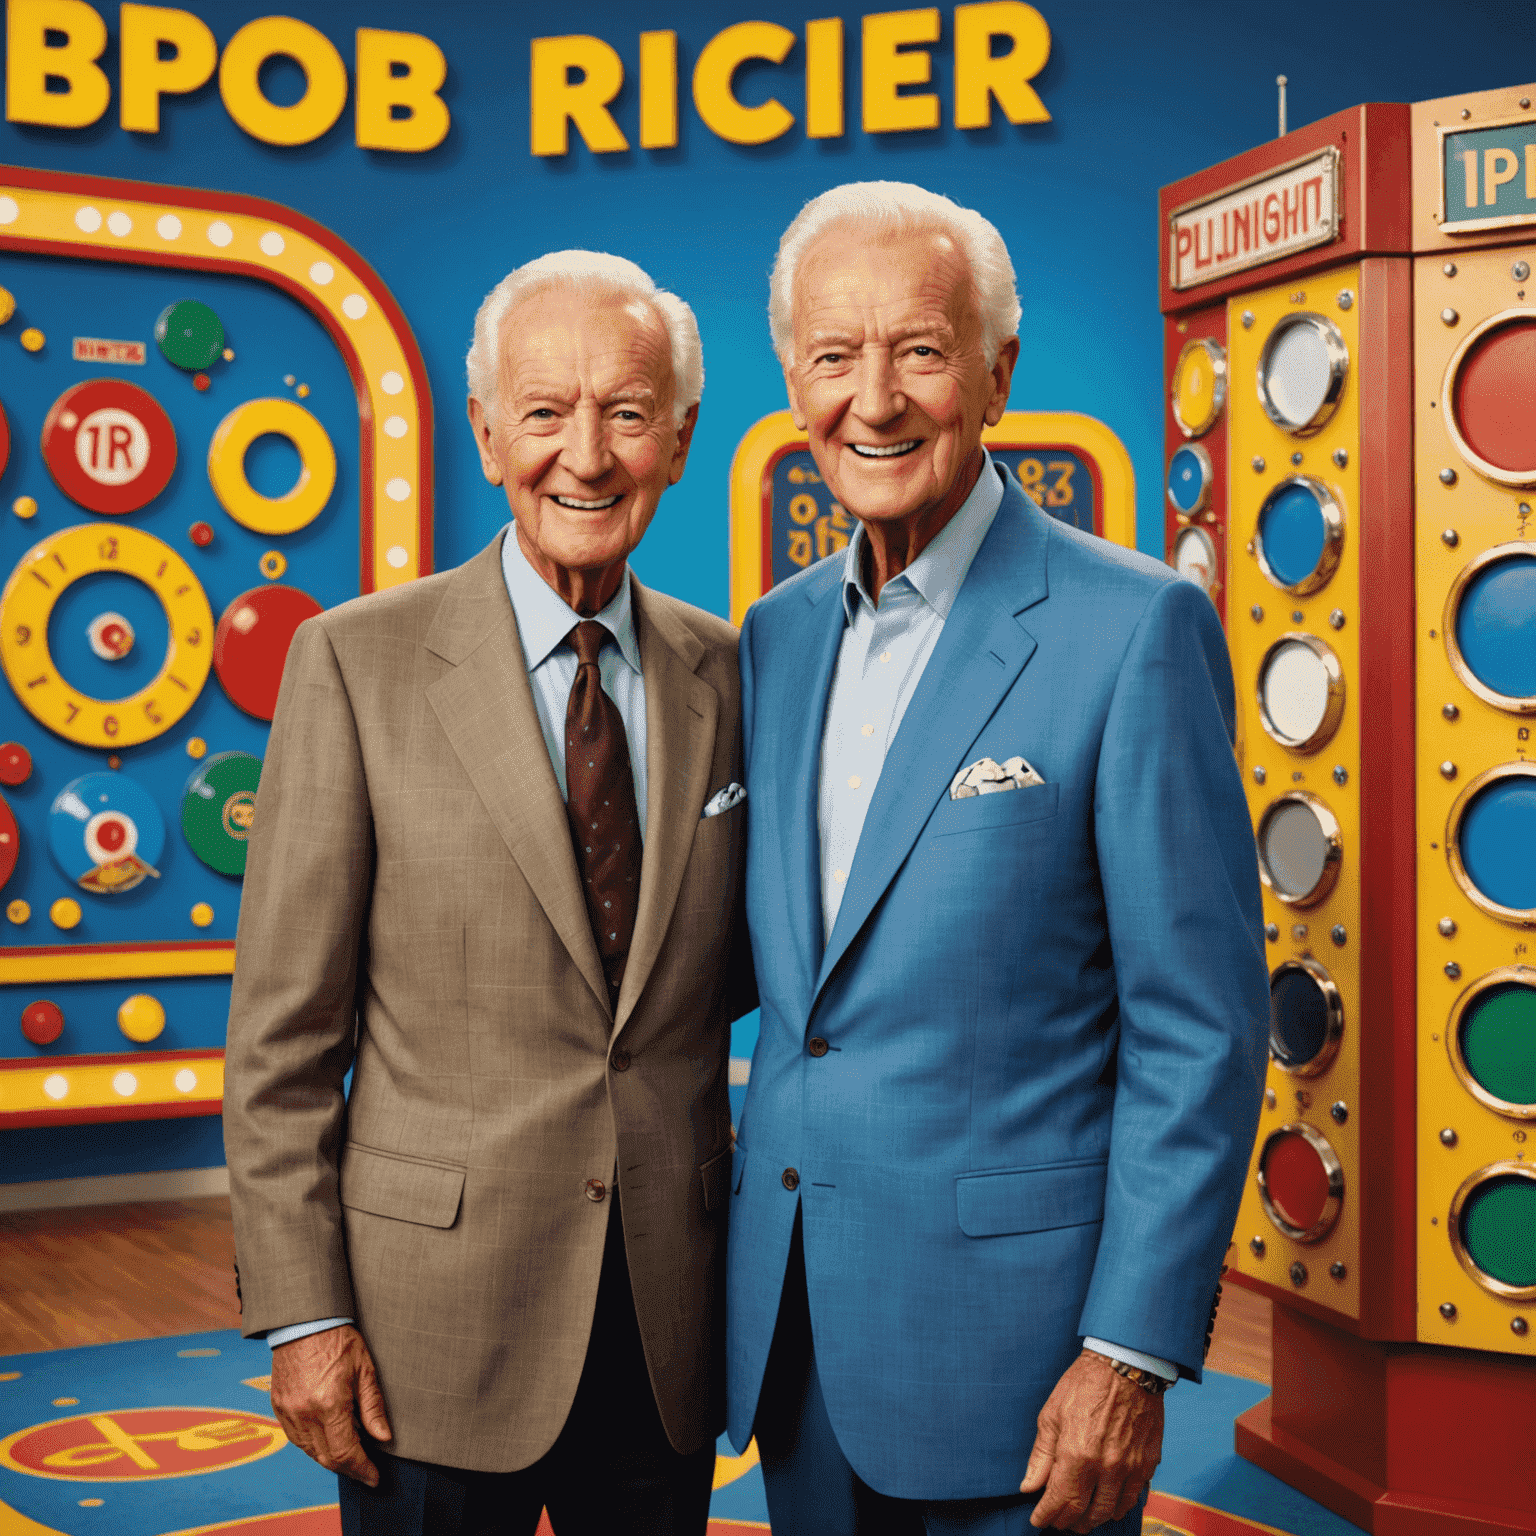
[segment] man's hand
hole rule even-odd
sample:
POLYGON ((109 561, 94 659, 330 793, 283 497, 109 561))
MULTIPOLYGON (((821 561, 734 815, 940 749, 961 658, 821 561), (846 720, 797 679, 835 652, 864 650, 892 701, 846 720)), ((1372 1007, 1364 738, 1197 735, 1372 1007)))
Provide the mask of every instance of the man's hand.
POLYGON ((1160 1460, 1164 1417, 1162 1399, 1115 1372, 1104 1358, 1085 1350, 1059 1380, 1038 1419, 1038 1432, 1019 1491, 1030 1494, 1044 1489, 1030 1520, 1034 1526, 1085 1533, 1110 1520, 1122 1518, 1132 1510, 1160 1460))
POLYGON ((356 1424, 357 1418, 376 1441, 392 1439, 372 1359, 360 1332, 349 1324, 295 1339, 272 1350, 272 1408, 290 1441, 325 1468, 344 1474, 375 1488, 380 1475, 361 1447, 356 1424))

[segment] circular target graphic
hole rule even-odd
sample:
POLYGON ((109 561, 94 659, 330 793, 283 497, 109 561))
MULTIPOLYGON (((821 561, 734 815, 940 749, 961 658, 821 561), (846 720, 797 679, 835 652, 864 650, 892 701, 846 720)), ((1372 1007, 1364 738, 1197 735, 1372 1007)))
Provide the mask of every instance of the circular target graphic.
POLYGON ((159 878, 158 866, 164 849, 165 824, 149 792, 120 773, 94 773, 72 780, 55 798, 48 814, 48 843, 54 861, 68 880, 97 895, 114 895, 131 890, 148 878, 159 878))
POLYGON ((193 852, 204 864, 222 874, 239 877, 244 874, 248 840, 253 825, 262 760, 245 752, 229 751, 210 757, 189 779, 182 798, 181 819, 183 833, 193 852))
POLYGON ((75 502, 93 512, 116 515, 139 510, 163 490, 175 469, 177 450, 174 427, 163 409, 146 391, 121 379, 103 378, 77 384, 58 397, 44 421, 41 444, 44 459, 58 487, 75 502))

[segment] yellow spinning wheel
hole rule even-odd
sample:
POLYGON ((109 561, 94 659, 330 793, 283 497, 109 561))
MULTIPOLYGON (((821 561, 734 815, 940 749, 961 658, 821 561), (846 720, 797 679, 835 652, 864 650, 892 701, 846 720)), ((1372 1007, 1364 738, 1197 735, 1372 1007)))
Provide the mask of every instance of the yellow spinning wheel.
POLYGON ((0 595, 0 664, 21 703, 41 724, 83 747, 111 749, 142 744, 168 731, 191 709, 211 669, 214 622, 208 599, 191 568, 171 546, 135 527, 97 522, 65 529, 40 542, 23 556, 0 595), (168 632, 166 658, 157 676, 137 693, 119 700, 97 700, 74 689, 60 674, 48 648, 48 620, 63 591, 79 579, 102 571, 130 575, 152 588, 165 610, 168 632))

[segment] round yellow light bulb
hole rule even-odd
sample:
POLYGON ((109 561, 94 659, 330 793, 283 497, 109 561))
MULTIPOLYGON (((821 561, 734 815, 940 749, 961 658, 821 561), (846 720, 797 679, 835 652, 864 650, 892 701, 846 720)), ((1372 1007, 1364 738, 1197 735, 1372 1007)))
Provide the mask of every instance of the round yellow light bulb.
POLYGON ((207 743, 203 738, 194 736, 186 742, 186 751, 188 756, 194 759, 201 759, 207 752, 207 743))
POLYGON ((36 515, 39 506, 34 497, 23 495, 13 500, 12 511, 19 517, 23 519, 29 519, 36 515))
POLYGON ((18 925, 26 923, 30 919, 31 911, 29 903, 21 899, 10 901, 6 909, 6 915, 10 922, 18 925))
POLYGON ((190 913, 191 920, 196 927, 205 928, 212 924, 215 915, 214 910, 210 904, 201 901, 193 906, 190 913))
POLYGON ((50 918, 56 927, 65 930, 73 929, 80 923, 82 916, 82 909, 79 903, 72 898, 65 897, 55 900, 51 905, 49 911, 50 918))
POLYGON ((31 353, 35 353, 41 350, 45 344, 45 335, 39 328, 29 327, 22 331, 19 339, 23 348, 31 353))
POLYGON ((163 1031, 166 1019, 164 1007, 159 1000, 147 994, 135 994, 124 1001, 116 1012, 119 1029, 128 1039, 137 1043, 146 1043, 155 1040, 163 1031))

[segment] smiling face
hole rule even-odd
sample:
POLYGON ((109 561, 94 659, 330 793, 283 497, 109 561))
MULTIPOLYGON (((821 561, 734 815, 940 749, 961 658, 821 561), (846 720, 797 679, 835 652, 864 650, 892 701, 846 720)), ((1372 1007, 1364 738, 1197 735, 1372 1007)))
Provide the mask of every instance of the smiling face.
POLYGON ((500 327, 498 393, 494 414, 472 397, 468 409, 486 479, 504 486, 522 550, 539 574, 577 611, 595 613, 617 592, 625 561, 646 531, 664 490, 682 476, 698 407, 691 408, 681 426, 676 423, 670 337, 658 313, 642 300, 626 296, 584 294, 572 288, 552 285, 508 310, 500 327))
POLYGON ((793 293, 794 356, 785 373, 794 421, 809 432, 812 454, 828 487, 843 507, 862 521, 895 531, 904 524, 904 539, 925 544, 960 507, 979 473, 981 431, 1001 419, 1019 343, 1012 337, 989 367, 966 257, 948 235, 932 229, 873 238, 856 224, 833 229, 810 248, 795 275, 793 293))

